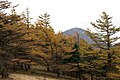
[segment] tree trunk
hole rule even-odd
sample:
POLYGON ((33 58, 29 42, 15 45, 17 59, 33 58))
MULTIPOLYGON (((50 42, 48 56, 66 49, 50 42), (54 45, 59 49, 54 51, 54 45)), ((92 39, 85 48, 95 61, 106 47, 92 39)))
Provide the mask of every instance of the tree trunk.
POLYGON ((31 67, 30 63, 29 65, 28 63, 28 69, 32 68, 31 67))
POLYGON ((47 68, 47 72, 50 72, 50 68, 48 66, 47 68))
POLYGON ((57 69, 55 71, 57 75, 57 77, 60 77, 60 71, 61 70, 57 69))
POLYGON ((78 78, 78 74, 79 73, 75 72, 76 76, 76 78, 78 78))
POLYGON ((65 75, 65 72, 63 70, 62 75, 66 76, 65 75))
POLYGON ((112 65, 112 61, 111 57, 112 59, 110 52, 108 54, 108 69, 110 72, 112 65))
POLYGON ((81 78, 81 72, 78 72, 78 76, 79 80, 83 80, 81 78))
POLYGON ((93 74, 91 74, 91 80, 95 79, 93 78, 93 74))

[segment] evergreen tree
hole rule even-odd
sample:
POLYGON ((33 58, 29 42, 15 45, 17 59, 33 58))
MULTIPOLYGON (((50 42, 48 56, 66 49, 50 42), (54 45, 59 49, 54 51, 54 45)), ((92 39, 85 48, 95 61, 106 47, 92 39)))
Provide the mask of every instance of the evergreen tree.
MULTIPOLYGON (((28 48, 28 44, 27 43, 31 40, 26 39, 29 37, 25 36, 27 35, 25 34, 29 32, 24 32, 26 29, 26 23, 25 25, 22 21, 23 17, 22 19, 21 15, 17 15, 17 13, 16 13, 14 8, 13 7, 12 12, 13 13, 9 14, 2 12, 4 11, 0 12, 0 72, 2 76, 3 77, 7 77, 9 70, 10 72, 11 66, 14 66, 14 63, 12 63, 12 59, 19 58, 21 58, 22 57, 23 59, 23 56, 19 56, 20 53, 27 53, 28 48)), ((4 1, 0 3, 1 4, 0 7, 2 4, 2 8, 0 9, 7 9, 5 8, 4 8, 3 7, 3 3, 4 1)), ((5 7, 6 7, 6 4, 5 6, 6 0, 5 3, 4 2, 5 7)), ((8 1, 7 4, 8 6, 8 1)), ((25 54, 24 57, 25 59, 25 54)))
POLYGON ((92 26, 94 27, 97 32, 94 33, 89 30, 87 33, 90 37, 90 38, 94 39, 93 40, 97 45, 100 49, 108 50, 107 51, 107 58, 108 62, 107 60, 109 68, 113 67, 112 66, 112 57, 113 55, 110 51, 110 50, 112 47, 112 43, 113 43, 119 39, 120 37, 116 36, 117 37, 113 37, 113 35, 120 31, 120 28, 118 27, 113 26, 112 22, 111 21, 112 17, 109 17, 109 15, 107 15, 104 11, 101 16, 101 19, 96 20, 97 23, 92 23, 91 21, 92 26))
POLYGON ((0 2, 0 12, 3 12, 10 7, 11 3, 11 2, 6 1, 8 0, 3 0, 1 1, 0 2))
POLYGON ((76 43, 75 43, 72 49, 74 50, 69 54, 73 55, 69 58, 70 62, 75 63, 76 63, 80 62, 80 58, 79 45, 76 43))

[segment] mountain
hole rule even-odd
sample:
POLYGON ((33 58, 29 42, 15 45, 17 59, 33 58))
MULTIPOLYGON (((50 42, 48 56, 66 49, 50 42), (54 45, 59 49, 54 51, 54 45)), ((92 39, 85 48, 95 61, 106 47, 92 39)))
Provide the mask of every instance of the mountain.
POLYGON ((74 28, 67 30, 62 33, 65 35, 75 35, 77 32, 79 34, 79 38, 82 39, 83 39, 90 44, 94 43, 93 42, 93 41, 90 37, 85 34, 86 30, 79 28, 74 28))

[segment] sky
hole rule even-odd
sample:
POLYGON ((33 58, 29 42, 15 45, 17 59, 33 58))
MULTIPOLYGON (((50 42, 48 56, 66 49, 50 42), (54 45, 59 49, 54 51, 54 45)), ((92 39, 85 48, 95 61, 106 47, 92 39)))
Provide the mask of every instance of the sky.
POLYGON ((92 29, 92 24, 91 26, 90 22, 94 22, 99 18, 100 18, 101 13, 104 11, 108 14, 114 18, 112 20, 114 25, 119 26, 120 26, 120 9, 119 11, 120 5, 120 0, 7 0, 13 3, 12 4, 12 5, 16 5, 19 4, 19 6, 15 8, 18 13, 22 13, 22 11, 26 11, 25 10, 28 6, 30 13, 30 17, 34 18, 33 19, 32 22, 37 20, 39 15, 41 15, 47 12, 50 16, 50 23, 53 28, 56 31, 54 32, 63 31, 76 27, 81 28, 86 30, 88 28, 92 29))

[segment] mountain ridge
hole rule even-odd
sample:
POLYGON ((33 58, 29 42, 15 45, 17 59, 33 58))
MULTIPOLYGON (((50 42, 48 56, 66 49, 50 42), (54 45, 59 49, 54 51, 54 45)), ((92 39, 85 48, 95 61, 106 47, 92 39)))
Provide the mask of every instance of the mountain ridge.
POLYGON ((75 35, 77 32, 79 35, 79 39, 83 39, 90 44, 94 43, 93 42, 93 41, 89 36, 85 34, 86 30, 83 30, 85 29, 74 27, 76 28, 72 28, 67 30, 62 33, 65 35, 69 35, 67 36, 72 35, 72 36, 75 35))

